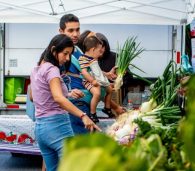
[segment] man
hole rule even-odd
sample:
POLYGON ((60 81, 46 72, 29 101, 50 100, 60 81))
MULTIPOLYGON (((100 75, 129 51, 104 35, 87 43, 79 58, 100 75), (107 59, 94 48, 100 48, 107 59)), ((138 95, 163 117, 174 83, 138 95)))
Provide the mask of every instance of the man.
MULTIPOLYGON (((69 36, 72 40, 75 45, 77 44, 79 39, 80 33, 80 25, 78 17, 72 14, 67 14, 63 16, 62 16, 60 20, 59 26, 60 26, 59 32, 62 34, 65 34, 69 36)), ((83 79, 79 78, 80 72, 71 62, 69 69, 69 75, 71 78, 71 87, 72 89, 76 88, 81 89, 85 89, 82 84, 82 80, 83 79)), ((82 52, 79 48, 75 46, 75 51, 73 55, 77 59, 81 56, 82 52)))
MULTIPOLYGON (((59 26, 60 26, 59 32, 62 34, 65 34, 69 36, 72 40, 75 45, 79 42, 78 41, 80 36, 80 23, 78 17, 72 14, 67 14, 63 16, 62 16, 60 20, 59 26)), ((68 70, 69 71, 68 74, 70 76, 71 80, 71 88, 74 89, 85 89, 82 83, 82 78, 80 78, 80 72, 75 65, 71 61, 71 63, 68 70)), ((89 130, 85 129, 83 124, 80 120, 79 118, 75 117, 72 115, 70 115, 70 118, 72 125, 73 130, 75 134, 78 134, 87 133, 88 131, 89 130)), ((89 114, 89 103, 87 103, 81 99, 72 99, 71 101, 79 108, 83 111, 89 114)), ((71 58, 72 61, 75 59, 77 59, 84 53, 76 46, 75 46, 75 50, 71 58)), ((118 105, 116 105, 112 100, 111 105, 112 108, 114 103, 115 112, 116 111, 118 110, 118 113, 122 113, 123 112, 122 108, 118 105)), ((113 75, 112 72, 114 71, 110 71, 111 74, 107 74, 109 77, 109 75, 113 75)), ((90 96, 88 92, 86 95, 86 96, 90 96)))
MULTIPOLYGON (((72 40, 75 45, 77 44, 79 39, 80 33, 80 25, 78 17, 72 14, 67 14, 63 16, 62 16, 60 20, 59 26, 60 26, 59 32, 62 34, 65 34, 69 36, 72 40)), ((85 89, 82 84, 82 80, 83 79, 79 78, 80 72, 71 62, 68 70, 71 80, 70 84, 72 89, 85 89)), ((70 114, 70 118, 73 130, 75 134, 81 134, 89 132, 87 131, 89 130, 85 129, 84 125, 80 119, 71 115, 70 114)), ((80 109, 84 112, 88 114, 89 114, 89 105, 85 102, 83 100, 75 99, 70 100, 80 109)), ((82 53, 80 49, 75 46, 75 50, 73 55, 77 60, 81 55, 82 53)))

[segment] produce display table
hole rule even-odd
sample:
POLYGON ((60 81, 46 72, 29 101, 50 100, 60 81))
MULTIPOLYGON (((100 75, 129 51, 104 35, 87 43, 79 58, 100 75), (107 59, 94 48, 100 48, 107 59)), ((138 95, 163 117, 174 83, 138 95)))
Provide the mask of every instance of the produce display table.
POLYGON ((4 143, 0 143, 0 151, 7 151, 13 153, 29 154, 34 155, 41 155, 39 147, 35 145, 29 144, 16 144, 4 143))
MULTIPOLYGON (((41 155, 40 149, 39 148, 35 141, 35 137, 34 133, 35 123, 26 115, 0 115, 0 151, 12 152, 10 153, 15 154, 17 154, 15 153, 22 154, 37 155, 41 155)), ((45 171, 44 161, 42 167, 42 171, 45 171)))
POLYGON ((40 151, 35 141, 35 137, 34 133, 35 123, 26 115, 0 115, 0 151, 9 151, 15 153, 35 154, 36 155, 40 154, 40 151))
MULTIPOLYGON (((36 144, 34 132, 35 126, 35 122, 34 122, 26 115, 0 115, 0 151, 8 151, 12 153, 19 153, 37 155, 41 155, 40 152, 38 145, 36 144)), ((101 117, 102 113, 98 112, 100 118, 100 122, 98 124, 104 132, 106 131, 107 127, 108 126, 115 122, 115 119, 105 118, 106 117, 101 117)))
POLYGON ((99 117, 99 121, 101 122, 97 123, 97 124, 102 130, 104 133, 106 132, 107 128, 113 124, 116 120, 111 118, 99 117))

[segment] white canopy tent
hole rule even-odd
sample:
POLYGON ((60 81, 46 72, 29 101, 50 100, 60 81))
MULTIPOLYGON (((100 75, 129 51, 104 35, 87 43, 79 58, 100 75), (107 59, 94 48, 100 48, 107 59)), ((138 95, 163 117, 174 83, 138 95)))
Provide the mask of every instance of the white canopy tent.
POLYGON ((94 23, 103 24, 151 24, 174 25, 179 25, 183 23, 190 22, 194 16, 193 17, 195 0, 72 0, 68 1, 62 0, 13 0, 0 0, 0 23, 58 23, 61 16, 66 13, 73 13, 79 17, 82 24, 96 24, 94 23))
MULTIPOLYGON (((195 17, 194 13, 195 7, 195 0, 72 0, 68 1, 62 0, 0 0, 0 23, 58 23, 61 16, 68 13, 72 13, 79 17, 81 24, 141 24, 164 25, 182 25, 190 22, 195 17)), ((0 101, 3 94, 3 78, 4 74, 3 67, 4 62, 2 57, 5 56, 4 52, 2 49, 2 42, 3 38, 1 36, 0 45, 0 101)), ((0 25, 1 31, 0 35, 2 36, 2 29, 3 25, 0 25)))

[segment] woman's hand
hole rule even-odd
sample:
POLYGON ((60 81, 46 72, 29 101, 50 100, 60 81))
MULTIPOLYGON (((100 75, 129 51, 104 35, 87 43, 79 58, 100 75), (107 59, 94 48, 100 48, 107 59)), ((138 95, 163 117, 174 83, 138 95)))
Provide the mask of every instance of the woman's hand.
POLYGON ((112 81, 114 81, 117 77, 116 71, 117 67, 115 66, 108 72, 106 72, 104 73, 107 78, 112 81))
POLYGON ((115 110, 115 111, 117 114, 118 115, 122 114, 126 112, 126 109, 124 107, 120 106, 118 106, 115 110))
POLYGON ((73 89, 70 93, 69 91, 69 97, 77 99, 81 98, 85 95, 84 94, 81 90, 77 89, 73 89))
POLYGON ((94 130, 95 129, 101 132, 102 131, 90 118, 86 115, 82 117, 82 120, 84 124, 86 129, 90 130, 90 132, 93 132, 94 130))

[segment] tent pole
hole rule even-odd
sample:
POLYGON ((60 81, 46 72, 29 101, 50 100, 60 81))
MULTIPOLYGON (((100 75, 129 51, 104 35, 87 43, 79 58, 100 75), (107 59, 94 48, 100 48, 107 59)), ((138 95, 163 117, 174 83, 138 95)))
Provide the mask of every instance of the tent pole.
POLYGON ((186 30, 186 26, 185 23, 182 27, 182 54, 185 54, 185 38, 186 32, 185 34, 186 30))
POLYGON ((185 43, 186 29, 186 25, 187 21, 185 20, 184 19, 182 23, 181 21, 182 27, 182 36, 181 41, 182 39, 181 43, 181 47, 182 51, 181 49, 182 54, 181 55, 185 54, 185 43))
POLYGON ((6 106, 3 101, 4 97, 4 77, 5 61, 5 25, 4 23, 0 23, 0 107, 5 108, 3 107, 7 107, 6 106))

